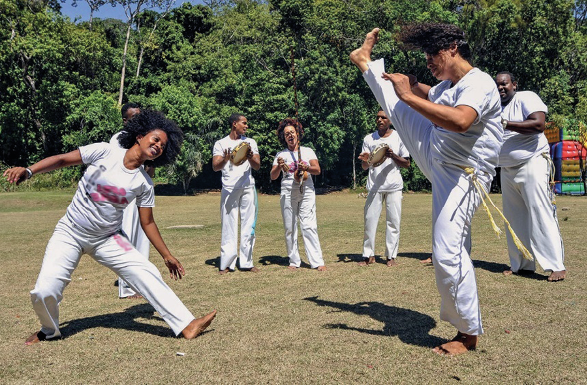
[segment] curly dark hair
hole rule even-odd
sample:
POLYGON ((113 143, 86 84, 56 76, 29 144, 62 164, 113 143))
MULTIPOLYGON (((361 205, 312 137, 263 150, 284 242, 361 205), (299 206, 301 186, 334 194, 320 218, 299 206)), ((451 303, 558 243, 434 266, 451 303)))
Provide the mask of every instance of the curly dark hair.
POLYGON ((454 44, 456 45, 459 53, 465 60, 470 61, 472 56, 468 42, 466 41, 464 31, 455 25, 438 23, 420 23, 418 24, 410 24, 404 26, 398 36, 398 40, 402 43, 403 47, 410 50, 415 50, 419 49, 428 54, 435 55, 440 51, 450 48, 454 44))
POLYGON ((512 83, 517 82, 517 77, 516 79, 515 75, 508 71, 501 71, 496 74, 496 77, 500 75, 507 75, 509 76, 512 83))
POLYGON ((172 163, 179 154, 181 150, 181 146, 183 141, 183 132, 174 122, 166 118, 162 113, 151 110, 143 110, 128 122, 119 136, 118 139, 120 146, 126 149, 131 148, 137 141, 137 136, 145 136, 150 132, 158 129, 166 133, 168 140, 166 145, 161 155, 154 160, 145 162, 146 165, 157 167, 172 163))
POLYGON ((304 130, 301 123, 297 119, 291 118, 286 118, 279 123, 276 133, 280 142, 283 146, 287 147, 287 143, 285 139, 284 131, 285 127, 289 126, 293 126, 296 131, 298 138, 298 143, 300 142, 304 134, 304 130))

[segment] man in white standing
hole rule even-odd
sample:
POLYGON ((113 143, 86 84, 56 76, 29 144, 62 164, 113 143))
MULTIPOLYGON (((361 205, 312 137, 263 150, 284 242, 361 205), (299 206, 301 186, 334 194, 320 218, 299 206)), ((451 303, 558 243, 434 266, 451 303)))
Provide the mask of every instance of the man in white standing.
POLYGON ((504 142, 499 158, 504 214, 518 237, 535 258, 531 261, 523 258, 508 231, 508 246, 511 269, 503 272, 507 275, 535 271, 537 261, 545 271, 551 271, 548 281, 562 281, 566 276, 566 269, 563 263, 564 257, 564 249, 557 218, 556 209, 553 203, 553 194, 549 184, 551 164, 548 142, 543 132, 545 128, 545 119, 547 108, 538 95, 530 91, 517 91, 517 82, 513 74, 506 72, 499 72, 495 79, 500 95, 502 107, 502 122, 504 129, 504 142))
POLYGON ((383 204, 385 201, 386 215, 386 242, 385 255, 387 259, 387 266, 397 265, 396 259, 398 250, 400 231, 401 211, 403 180, 399 169, 410 167, 409 153, 401 141, 396 131, 391 127, 391 123, 384 111, 380 110, 376 116, 377 131, 366 136, 363 141, 362 152, 359 156, 364 170, 369 170, 367 185, 368 194, 364 210, 364 228, 363 259, 358 265, 365 266, 375 263, 375 239, 377 227, 383 204), (385 155, 386 159, 382 164, 375 167, 369 165, 368 161, 371 153, 381 144, 386 144, 388 148, 385 155))
MULTIPOLYGON (((146 236, 140 224, 140 220, 137 206, 131 202, 123 211, 122 230, 132 245, 148 260, 150 251, 150 241, 146 236)), ((140 294, 135 292, 123 279, 118 277, 119 299, 139 299, 144 297, 140 294)), ((130 102, 122 106, 121 110, 123 125, 124 126, 135 116, 141 112, 140 105, 130 102)), ((110 143, 116 146, 120 147, 118 140, 120 132, 111 137, 110 143)), ((154 167, 148 166, 143 166, 150 177, 154 176, 154 167)))
POLYGON ((221 251, 219 271, 221 275, 235 270, 237 256, 239 256, 239 269, 243 271, 259 272, 259 269, 253 266, 253 251, 255 240, 255 235, 257 200, 255 181, 251 173, 251 168, 258 171, 260 167, 260 158, 256 141, 245 136, 248 125, 247 119, 243 114, 234 113, 229 118, 229 124, 231 128, 229 135, 215 143, 213 150, 212 166, 214 171, 222 171, 221 216, 222 237, 221 242, 221 251), (246 161, 238 166, 231 162, 231 151, 243 141, 247 142, 250 146, 246 161), (241 220, 240 253, 239 255, 237 245, 239 212, 241 220))

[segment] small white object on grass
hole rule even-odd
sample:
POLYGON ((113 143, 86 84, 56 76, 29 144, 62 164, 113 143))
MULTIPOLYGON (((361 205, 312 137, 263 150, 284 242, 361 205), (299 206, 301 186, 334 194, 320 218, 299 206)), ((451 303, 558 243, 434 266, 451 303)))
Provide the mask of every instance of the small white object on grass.
POLYGON ((176 355, 179 356, 185 356, 185 353, 181 352, 176 352, 176 355))

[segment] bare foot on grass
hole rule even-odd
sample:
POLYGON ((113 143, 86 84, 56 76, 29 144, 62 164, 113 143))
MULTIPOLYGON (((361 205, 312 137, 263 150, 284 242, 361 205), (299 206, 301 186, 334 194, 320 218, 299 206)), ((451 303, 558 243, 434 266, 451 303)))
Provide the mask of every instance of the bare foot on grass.
POLYGON ((374 45, 377 43, 378 39, 379 28, 374 28, 371 32, 367 33, 364 41, 361 47, 352 51, 349 56, 351 61, 363 72, 368 69, 368 63, 371 62, 371 55, 374 45))
POLYGON ((562 270, 564 271, 553 271, 547 280, 550 282, 555 282, 564 280, 566 277, 566 270, 562 270))
POLYGON ((509 276, 513 275, 513 271, 511 270, 505 270, 504 272, 503 270, 503 275, 505 276, 509 276))
POLYGON ((471 350, 475 350, 476 348, 478 337, 473 335, 463 334, 465 333, 458 332, 456 337, 452 340, 431 350, 436 353, 440 355, 445 355, 452 356, 462 354, 467 352, 471 350))
POLYGON ((289 270, 296 271, 298 270, 298 267, 295 266, 291 266, 291 265, 287 267, 289 270))
POLYGON ((143 297, 143 296, 137 293, 137 294, 132 295, 124 297, 120 297, 120 299, 142 299, 143 297))
POLYGON ((224 275, 230 272, 231 270, 229 268, 225 268, 227 269, 221 270, 219 272, 220 275, 224 275))
POLYGON ((246 269, 242 269, 242 271, 247 272, 259 273, 260 271, 260 269, 256 267, 251 267, 253 268, 246 269))
POLYGON ((374 264, 376 261, 374 256, 371 256, 371 257, 363 259, 363 260, 357 263, 360 266, 367 266, 371 264, 374 264))
POLYGON ((388 259, 386 263, 386 265, 389 267, 396 266, 399 264, 397 263, 395 258, 391 258, 393 259, 388 259))
POLYGON ((46 336, 43 332, 39 331, 34 333, 25 340, 25 345, 29 346, 37 343, 46 340, 46 336))
POLYGON ((422 264, 432 264, 433 262, 432 263, 432 259, 430 256, 429 258, 419 261, 422 264))
POLYGON ((318 266, 316 270, 319 271, 324 271, 328 270, 326 268, 326 266, 322 265, 323 266, 318 266))
POLYGON ((195 338, 200 334, 210 325, 212 321, 215 318, 217 311, 215 310, 210 313, 200 318, 192 320, 188 325, 182 332, 183 337, 187 339, 191 339, 195 338))

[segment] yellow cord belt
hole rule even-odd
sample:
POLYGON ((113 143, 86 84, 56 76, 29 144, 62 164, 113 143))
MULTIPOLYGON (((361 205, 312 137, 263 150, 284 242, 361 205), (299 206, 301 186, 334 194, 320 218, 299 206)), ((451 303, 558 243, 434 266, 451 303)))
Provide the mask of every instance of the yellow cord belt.
POLYGON ((522 253, 523 257, 529 260, 533 260, 533 256, 522 243, 513 230, 509 222, 505 217, 502 212, 494 203, 491 199, 488 193, 478 179, 473 167, 468 167, 458 166, 461 168, 468 174, 470 175, 472 182, 479 194, 481 198, 482 205, 487 213, 493 229, 499 238, 502 231, 496 224, 487 204, 485 199, 487 199, 500 215, 503 219, 507 227, 518 250, 522 253))

